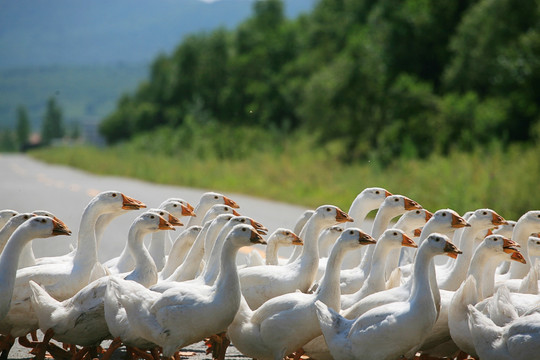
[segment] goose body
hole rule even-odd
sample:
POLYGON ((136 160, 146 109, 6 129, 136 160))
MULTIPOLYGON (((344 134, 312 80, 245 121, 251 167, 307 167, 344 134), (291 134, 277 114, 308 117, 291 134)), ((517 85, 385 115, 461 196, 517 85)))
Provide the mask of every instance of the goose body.
POLYGON ((89 283, 91 273, 97 263, 97 253, 94 232, 94 226, 98 217, 104 213, 135 209, 139 209, 143 204, 118 192, 108 191, 99 194, 91 200, 85 209, 81 221, 78 239, 77 253, 71 262, 52 264, 38 265, 21 269, 17 273, 14 287, 12 304, 10 310, 6 316, 0 323, 0 333, 7 334, 17 337, 25 335, 38 327, 38 320, 31 306, 29 281, 32 280, 45 288, 50 295, 59 300, 63 300, 72 296, 89 283))
MULTIPOLYGON (((45 333, 50 330, 54 331, 53 338, 64 343, 86 346, 93 346, 110 336, 104 316, 104 297, 109 277, 102 277, 90 283, 70 298, 63 301, 57 301, 35 282, 30 281, 32 293, 32 304, 39 320, 40 329, 45 333)), ((130 228, 128 240, 137 264, 134 270, 122 278, 136 282, 146 287, 154 284, 157 280, 157 269, 143 243, 143 239, 146 234, 160 230, 174 230, 174 226, 157 213, 146 212, 135 219, 130 228)))
POLYGON ((306 235, 299 235, 304 240, 303 253, 297 260, 292 263, 283 266, 269 265, 244 268, 239 270, 240 282, 243 295, 251 309, 255 309, 271 298, 284 294, 298 290, 305 292, 310 288, 316 276, 319 257, 317 240, 320 232, 326 227, 352 220, 347 214, 335 206, 329 205, 324 205, 317 208, 306 224, 302 233, 306 235))
MULTIPOLYGON (((133 331, 150 343, 156 344, 162 347, 164 356, 169 357, 178 349, 211 335, 224 331, 233 320, 239 307, 241 295, 235 261, 236 255, 240 247, 257 243, 264 243, 260 235, 249 225, 237 225, 228 235, 222 250, 220 275, 213 286, 200 286, 171 288, 162 294, 143 289, 135 292, 122 290, 122 281, 110 279, 109 286, 113 288, 107 295, 115 297, 118 304, 125 309, 126 318, 129 325, 125 331, 133 331)), ((116 321, 118 317, 106 317, 107 321, 116 321)))
POLYGON ((355 320, 347 320, 321 302, 317 302, 317 315, 325 339, 332 355, 336 359, 384 359, 393 360, 403 356, 413 356, 429 333, 434 324, 437 317, 437 309, 431 289, 429 275, 429 264, 435 255, 447 254, 455 258, 460 252, 449 240, 445 235, 435 233, 429 236, 419 247, 414 266, 412 291, 407 301, 388 304, 377 307, 367 312, 355 320))
POLYGON ((162 270, 158 275, 159 279, 162 280, 170 276, 182 263, 185 260, 186 256, 198 235, 203 228, 200 226, 194 225, 183 231, 181 235, 177 238, 175 242, 172 246, 168 256, 165 264, 162 270))
POLYGON ((11 307, 12 296, 14 289, 19 257, 23 247, 29 242, 36 238, 45 238, 60 235, 70 235, 71 231, 63 224, 49 218, 43 217, 29 217, 29 219, 25 219, 26 215, 22 214, 10 218, 10 222, 15 220, 15 224, 21 220, 23 221, 12 234, 0 256, 0 292, 2 295, 0 298, 0 323, 8 313, 11 307))
POLYGON ((251 311, 244 301, 233 322, 228 329, 228 335, 237 348, 244 354, 259 359, 269 359, 278 360, 298 349, 308 341, 321 334, 313 306, 316 301, 321 301, 331 306, 339 307, 339 270, 346 252, 362 246, 375 243, 372 237, 356 228, 349 228, 343 231, 333 248, 329 258, 327 271, 317 292, 313 294, 307 294, 298 292, 285 294, 270 299, 255 311, 251 311))

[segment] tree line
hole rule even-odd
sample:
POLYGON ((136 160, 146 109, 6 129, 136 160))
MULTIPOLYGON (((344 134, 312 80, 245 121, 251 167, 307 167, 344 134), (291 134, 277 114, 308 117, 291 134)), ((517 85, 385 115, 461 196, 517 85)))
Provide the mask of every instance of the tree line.
POLYGON ((236 28, 195 34, 182 40, 173 53, 159 55, 152 63, 148 80, 140 84, 136 90, 121 97, 115 110, 100 123, 100 131, 111 145, 160 128, 178 131, 187 126, 207 127, 210 123, 218 135, 223 127, 254 127, 284 134, 301 131, 313 133, 321 144, 333 144, 344 161, 372 158, 387 162, 398 156, 425 157, 433 153, 446 154, 455 148, 470 150, 493 143, 505 145, 515 142, 530 142, 540 134, 540 88, 536 85, 540 75, 540 2, 536 0, 377 0, 320 0, 312 11, 293 20, 285 18, 282 1, 276 0, 254 1, 252 16, 236 28))
POLYGON ((14 130, 4 129, 0 131, 0 151, 24 151, 31 147, 44 146, 50 146, 54 140, 64 139, 67 136, 72 139, 77 139, 80 135, 80 130, 77 124, 73 125, 68 135, 64 123, 62 110, 54 97, 50 97, 47 102, 46 110, 43 116, 39 140, 37 138, 35 142, 31 142, 32 128, 27 108, 23 105, 17 106, 16 125, 14 130))

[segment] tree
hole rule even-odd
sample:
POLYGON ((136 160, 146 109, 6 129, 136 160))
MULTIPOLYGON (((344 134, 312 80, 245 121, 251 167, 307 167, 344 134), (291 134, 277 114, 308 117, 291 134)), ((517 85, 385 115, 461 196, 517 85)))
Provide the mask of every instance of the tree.
POLYGON ((24 106, 20 105, 17 109, 16 137, 19 148, 22 149, 28 141, 30 133, 30 124, 28 115, 27 110, 24 106))
POLYGON ((48 101, 47 106, 42 125, 42 141, 45 145, 49 145, 53 139, 61 138, 65 135, 65 130, 63 125, 62 112, 54 97, 51 97, 48 101))

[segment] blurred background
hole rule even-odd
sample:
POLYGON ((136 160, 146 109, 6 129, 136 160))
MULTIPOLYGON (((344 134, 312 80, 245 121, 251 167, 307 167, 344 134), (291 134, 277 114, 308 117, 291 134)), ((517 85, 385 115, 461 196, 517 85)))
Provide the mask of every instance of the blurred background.
POLYGON ((484 0, 225 0, 208 2, 196 0, 98 0, 87 2, 60 0, 49 2, 0 0, 0 151, 27 151, 36 158, 74 166, 98 173, 124 175, 163 183, 244 193, 313 207, 330 202, 347 209, 357 193, 367 186, 381 186, 417 200, 429 210, 450 207, 460 212, 488 206, 510 219, 539 206, 540 143, 540 5, 538 1, 484 0))

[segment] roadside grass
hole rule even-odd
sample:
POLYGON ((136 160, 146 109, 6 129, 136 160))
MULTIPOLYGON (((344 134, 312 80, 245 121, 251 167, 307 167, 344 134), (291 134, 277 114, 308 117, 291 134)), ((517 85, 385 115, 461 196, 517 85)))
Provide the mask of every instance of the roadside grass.
POLYGON ((328 149, 313 150, 301 142, 288 143, 278 151, 255 151, 242 158, 228 159, 206 156, 202 160, 189 151, 172 155, 138 149, 128 145, 100 148, 86 146, 63 148, 48 148, 29 152, 32 157, 48 162, 67 165, 98 174, 126 176, 159 183, 207 189, 227 193, 241 193, 296 204, 310 208, 325 204, 333 204, 347 210, 358 193, 367 187, 380 186, 395 194, 403 194, 417 201, 428 210, 433 211, 442 208, 451 208, 461 213, 479 208, 492 208, 505 218, 516 220, 528 210, 540 209, 540 146, 533 147, 513 146, 504 150, 496 146, 471 153, 453 152, 446 157, 434 155, 428 159, 397 159, 389 165, 384 167, 374 161, 347 165, 336 159, 328 149))

